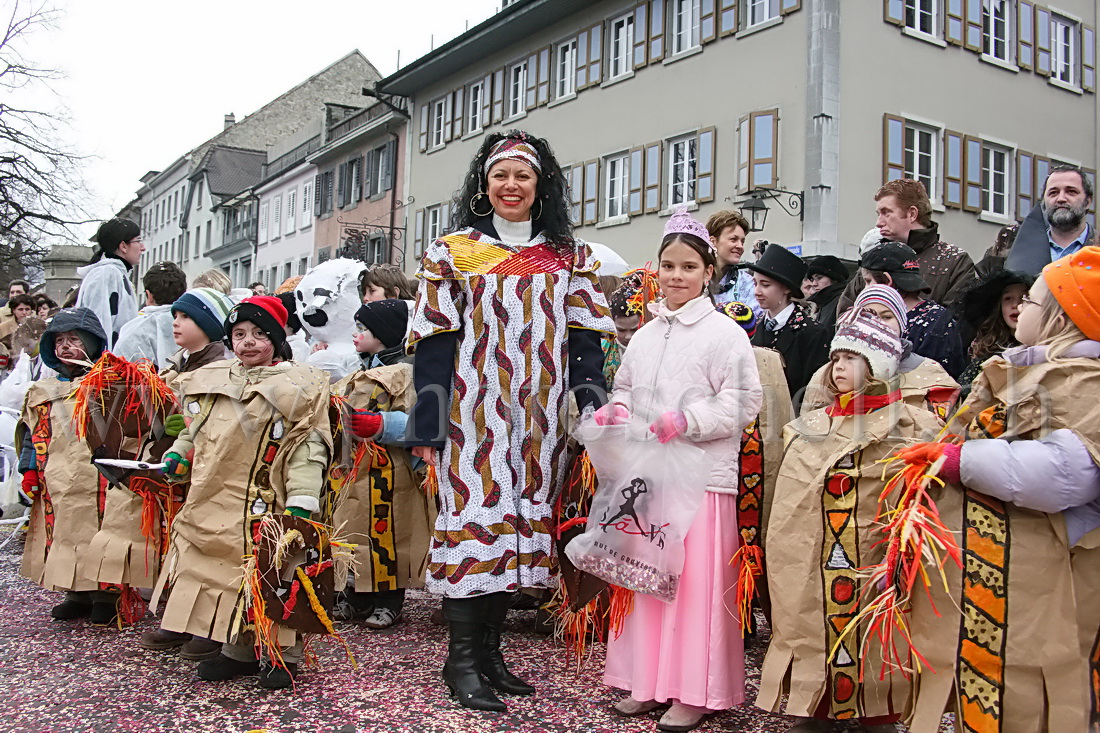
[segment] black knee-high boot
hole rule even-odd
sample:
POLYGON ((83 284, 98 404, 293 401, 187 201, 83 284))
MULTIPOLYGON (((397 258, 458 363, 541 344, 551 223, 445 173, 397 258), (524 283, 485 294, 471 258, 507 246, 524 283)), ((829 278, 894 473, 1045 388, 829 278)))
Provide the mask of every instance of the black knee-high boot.
POLYGON ((495 689, 505 693, 517 695, 530 695, 536 692, 535 688, 509 671, 506 666, 500 647, 502 630, 512 599, 512 594, 504 593, 495 593, 487 596, 487 611, 485 617, 485 639, 484 650, 479 669, 484 676, 495 689))
POLYGON ((506 706, 491 690, 479 670, 479 663, 484 653, 485 636, 486 596, 465 599, 443 598, 443 613, 449 625, 449 640, 448 657, 443 669, 443 679, 463 707, 480 710, 502 712, 506 711, 506 706))

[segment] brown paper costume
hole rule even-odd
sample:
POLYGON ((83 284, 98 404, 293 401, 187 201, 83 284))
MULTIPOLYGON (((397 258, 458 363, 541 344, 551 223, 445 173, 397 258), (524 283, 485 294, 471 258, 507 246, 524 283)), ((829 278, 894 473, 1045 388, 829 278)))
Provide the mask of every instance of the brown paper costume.
MULTIPOLYGON (((955 710, 958 729, 998 733, 1076 732, 1089 730, 1089 709, 1096 709, 1095 649, 1100 623, 1100 531, 1092 531, 1070 549, 1063 517, 1025 509, 967 489, 953 517, 941 506, 941 515, 952 529, 959 529, 965 567, 951 583, 962 586, 955 598, 963 612, 941 604, 942 618, 930 619, 927 610, 914 609, 914 642, 920 648, 944 647, 940 653, 946 663, 954 665, 947 677, 952 685, 921 686, 914 698, 910 726, 913 733, 935 732, 943 711, 955 710)), ((1080 398, 1100 394, 1100 374, 1095 359, 1072 359, 1017 368, 998 356, 986 362, 971 394, 950 427, 968 439, 1038 439, 1059 428, 1071 429, 1100 464, 1100 445, 1095 441, 1093 400, 1080 398)))
POLYGON ((861 609, 861 579, 857 569, 881 562, 883 553, 875 520, 884 484, 882 465, 875 463, 906 443, 933 438, 941 426, 935 415, 899 400, 869 413, 830 418, 825 410, 816 410, 788 424, 785 435, 787 446, 770 506, 766 539, 767 579, 771 596, 773 637, 765 659, 757 706, 779 712, 783 695, 787 695, 786 713, 806 717, 814 715, 823 701, 830 718, 843 719, 884 716, 904 712, 911 686, 899 673, 878 680, 883 658, 881 648, 871 647, 866 657, 868 674, 859 682, 861 627, 840 642, 849 620, 861 609))
MULTIPOLYGON (((958 393, 959 385, 943 368, 940 363, 932 359, 924 358, 917 367, 908 372, 898 373, 899 387, 904 401, 916 407, 930 410, 946 422, 958 393)), ((831 404, 832 398, 824 382, 824 376, 829 365, 825 364, 815 373, 807 386, 801 409, 802 415, 831 404)))
POLYGON ((99 530, 104 516, 109 486, 91 463, 91 456, 85 443, 78 439, 72 427, 72 408, 69 399, 75 382, 49 378, 34 382, 28 392, 21 420, 29 428, 35 450, 40 489, 33 503, 20 573, 45 589, 68 591, 90 591, 100 589, 88 562, 87 545, 99 530))
MULTIPOLYGON (((166 587, 172 588, 160 624, 165 630, 191 633, 223 642, 232 641, 247 623, 243 589, 243 559, 253 554, 253 536, 256 525, 268 514, 284 512, 289 487, 287 483, 290 456, 311 436, 319 436, 329 450, 328 375, 310 367, 289 362, 247 370, 237 361, 218 362, 179 376, 182 410, 191 421, 187 432, 194 444, 188 496, 173 523, 170 549, 163 565, 153 605, 166 587)), ((287 647, 294 643, 294 631, 280 626, 279 643, 287 647)))
MULTIPOLYGON (((371 592, 423 587, 427 567, 429 546, 436 513, 434 498, 425 495, 413 471, 408 450, 353 438, 338 430, 329 482, 333 506, 331 523, 343 540, 355 545, 354 582, 356 592, 371 592), (352 480, 349 486, 346 480, 350 472, 352 480)), ((354 372, 332 386, 334 398, 343 400, 347 409, 385 412, 394 411, 408 412, 415 401, 411 367, 405 363, 354 372)))

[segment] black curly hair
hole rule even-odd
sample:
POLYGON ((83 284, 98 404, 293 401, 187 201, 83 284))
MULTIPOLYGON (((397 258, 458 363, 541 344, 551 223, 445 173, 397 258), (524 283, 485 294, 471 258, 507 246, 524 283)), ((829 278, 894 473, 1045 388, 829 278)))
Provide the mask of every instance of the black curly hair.
POLYGON ((544 140, 519 130, 512 130, 505 134, 497 132, 487 136, 471 163, 461 188, 456 194, 452 206, 453 216, 452 229, 468 228, 483 217, 476 214, 470 206, 476 195, 486 192, 486 177, 483 167, 492 149, 500 140, 511 139, 526 142, 532 146, 538 154, 542 168, 537 177, 536 199, 541 202, 540 214, 535 220, 536 230, 545 232, 549 240, 560 243, 571 243, 573 239, 573 226, 569 212, 570 200, 568 184, 548 143, 544 140))

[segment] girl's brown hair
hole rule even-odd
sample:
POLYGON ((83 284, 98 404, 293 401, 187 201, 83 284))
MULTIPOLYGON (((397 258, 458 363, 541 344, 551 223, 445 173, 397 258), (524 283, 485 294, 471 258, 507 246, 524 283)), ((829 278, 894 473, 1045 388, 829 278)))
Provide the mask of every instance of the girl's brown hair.
POLYGON ((414 300, 416 296, 414 287, 401 269, 394 265, 388 264, 378 264, 360 273, 360 299, 364 296, 369 287, 381 287, 388 298, 393 298, 403 300, 414 300))

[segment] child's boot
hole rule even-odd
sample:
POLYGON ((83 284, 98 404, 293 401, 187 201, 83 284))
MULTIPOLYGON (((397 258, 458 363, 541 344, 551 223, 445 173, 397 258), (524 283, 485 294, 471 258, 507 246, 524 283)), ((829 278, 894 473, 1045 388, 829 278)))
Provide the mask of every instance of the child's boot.
POLYGON ((92 607, 91 594, 87 592, 71 592, 66 592, 66 599, 52 609, 51 616, 58 620, 70 620, 87 617, 92 613, 92 607))
POLYGON ((258 674, 260 670, 259 662, 255 660, 249 661, 242 661, 231 658, 222 653, 213 658, 205 660, 199 663, 197 670, 200 679, 208 681, 225 681, 241 676, 249 676, 258 674))
POLYGON ((292 686, 296 677, 298 665, 295 663, 286 663, 285 667, 274 665, 262 665, 259 680, 259 686, 268 689, 283 689, 292 686))

